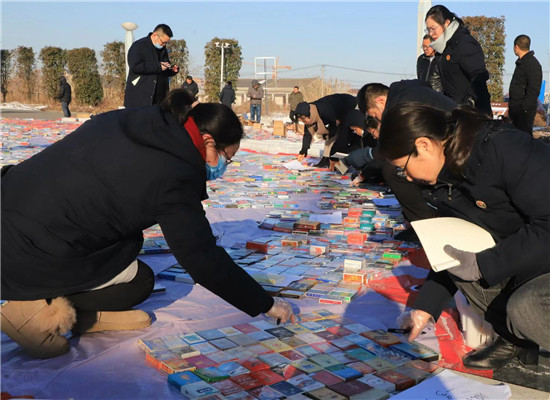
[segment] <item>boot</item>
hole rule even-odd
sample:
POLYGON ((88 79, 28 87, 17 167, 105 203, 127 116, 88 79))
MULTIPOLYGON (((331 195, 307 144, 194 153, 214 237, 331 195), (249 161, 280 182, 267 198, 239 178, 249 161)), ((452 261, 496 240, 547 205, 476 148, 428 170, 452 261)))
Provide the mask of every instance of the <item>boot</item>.
POLYGON ((475 350, 463 358, 463 365, 469 368, 485 370, 486 369, 498 369, 504 366, 510 360, 517 358, 523 363, 527 365, 534 365, 538 364, 538 355, 539 349, 537 345, 533 344, 533 346, 525 348, 517 346, 499 337, 492 344, 479 350, 475 350))
POLYGON ((1 318, 1 330, 22 347, 24 351, 37 358, 49 358, 61 355, 69 351, 70 347, 68 340, 62 335, 71 329, 76 319, 75 310, 67 299, 60 297, 51 300, 19 301, 8 301, 0 308, 1 318))
POLYGON ((327 168, 330 164, 329 158, 327 157, 322 157, 320 161, 315 165, 313 166, 316 168, 327 168))
POLYGON ((134 330, 146 328, 151 325, 152 318, 146 312, 139 310, 131 310, 127 311, 79 311, 77 314, 77 321, 73 328, 73 333, 90 333, 104 331, 134 330))

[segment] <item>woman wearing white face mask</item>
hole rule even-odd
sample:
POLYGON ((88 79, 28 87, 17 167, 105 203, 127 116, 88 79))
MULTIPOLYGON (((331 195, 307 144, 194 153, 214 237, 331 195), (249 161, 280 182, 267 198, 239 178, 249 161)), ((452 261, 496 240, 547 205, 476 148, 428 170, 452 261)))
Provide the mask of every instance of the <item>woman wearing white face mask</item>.
POLYGON ((154 278, 152 270, 136 258, 142 246, 144 229, 158 223, 178 262, 183 265, 195 281, 237 308, 252 316, 264 313, 282 321, 295 320, 290 305, 281 299, 274 299, 242 269, 236 265, 223 248, 217 246, 201 203, 206 197, 206 180, 221 176, 227 163, 238 150, 243 131, 237 116, 225 105, 210 103, 194 105, 194 97, 182 88, 171 92, 160 105, 104 113, 87 122, 63 139, 18 165, 2 167, 2 235, 1 290, 4 303, 0 309, 2 330, 33 356, 43 358, 54 357, 69 351, 69 343, 61 333, 70 329, 80 333, 114 330, 142 329, 150 325, 152 319, 143 311, 130 309, 146 299, 152 291, 154 278))
POLYGON ((430 45, 441 57, 439 61, 443 93, 459 104, 468 104, 491 116, 490 96, 487 87, 487 82, 489 75, 485 65, 485 60, 482 48, 476 39, 472 37, 461 19, 442 5, 435 5, 427 12, 425 20, 428 34, 432 37, 433 41, 430 45))

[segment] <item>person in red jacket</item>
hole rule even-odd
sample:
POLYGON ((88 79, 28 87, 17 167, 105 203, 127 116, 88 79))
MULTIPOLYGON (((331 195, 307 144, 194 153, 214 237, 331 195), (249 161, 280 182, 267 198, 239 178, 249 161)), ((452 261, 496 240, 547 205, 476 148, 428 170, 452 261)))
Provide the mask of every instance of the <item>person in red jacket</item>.
POLYGON ((130 309, 150 296, 154 282, 153 270, 136 258, 143 244, 143 230, 158 223, 175 257, 197 283, 251 316, 263 313, 282 321, 295 320, 290 305, 279 298, 273 299, 260 285, 232 260, 224 249, 217 246, 201 202, 206 198, 206 180, 220 177, 238 149, 244 131, 234 112, 222 104, 207 103, 194 105, 194 97, 183 89, 176 89, 160 105, 104 113, 88 121, 69 135, 20 164, 2 168, 2 227, 1 291, 4 302, 1 308, 1 329, 31 355, 43 358, 58 356, 70 350, 69 343, 62 333, 70 329, 82 333, 109 330, 145 329, 152 321, 145 311, 130 309))

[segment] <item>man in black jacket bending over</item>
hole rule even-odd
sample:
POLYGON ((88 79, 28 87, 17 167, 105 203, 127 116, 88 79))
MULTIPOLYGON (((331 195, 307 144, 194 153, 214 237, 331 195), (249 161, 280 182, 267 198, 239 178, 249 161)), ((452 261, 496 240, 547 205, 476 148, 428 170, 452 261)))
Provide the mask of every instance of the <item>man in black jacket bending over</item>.
POLYGON ((540 91, 542 80, 542 69, 540 64, 534 56, 534 52, 530 50, 530 38, 526 35, 519 35, 514 41, 514 53, 519 57, 516 61, 516 67, 510 84, 509 93, 509 115, 514 126, 518 129, 530 134, 532 134, 532 130, 537 107, 537 99, 540 91))
POLYGON ((178 65, 171 65, 166 48, 166 45, 170 40, 173 35, 171 28, 165 24, 160 24, 155 27, 153 32, 133 43, 128 52, 128 58, 129 72, 126 85, 124 104, 125 108, 134 108, 148 105, 159 104, 167 95, 169 88, 168 78, 175 75, 180 71, 178 65))

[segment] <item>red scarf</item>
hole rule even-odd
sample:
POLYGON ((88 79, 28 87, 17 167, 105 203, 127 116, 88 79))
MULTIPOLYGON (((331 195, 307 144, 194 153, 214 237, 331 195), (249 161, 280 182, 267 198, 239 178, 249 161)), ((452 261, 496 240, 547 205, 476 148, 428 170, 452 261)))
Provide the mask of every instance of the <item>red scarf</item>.
POLYGON ((206 148, 201 134, 193 118, 190 116, 184 124, 184 127, 189 134, 195 146, 201 155, 206 162, 206 148))

